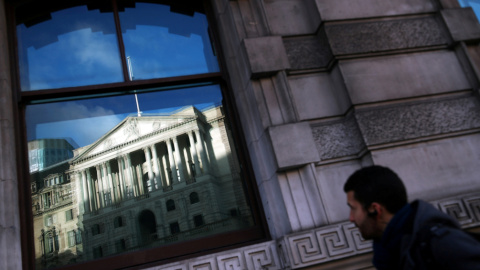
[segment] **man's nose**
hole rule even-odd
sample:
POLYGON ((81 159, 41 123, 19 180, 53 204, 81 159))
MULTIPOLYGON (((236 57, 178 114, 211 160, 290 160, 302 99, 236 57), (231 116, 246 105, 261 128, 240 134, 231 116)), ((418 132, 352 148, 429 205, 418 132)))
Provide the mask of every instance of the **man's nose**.
POLYGON ((349 216, 349 220, 350 222, 354 222, 354 217, 352 212, 350 212, 349 216))

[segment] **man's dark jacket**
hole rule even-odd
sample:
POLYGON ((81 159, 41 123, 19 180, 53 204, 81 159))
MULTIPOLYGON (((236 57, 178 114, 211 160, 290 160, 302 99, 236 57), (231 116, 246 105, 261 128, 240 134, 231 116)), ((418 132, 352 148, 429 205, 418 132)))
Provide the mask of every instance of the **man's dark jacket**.
POLYGON ((390 270, 399 269, 405 270, 416 269, 433 269, 480 270, 480 244, 477 240, 467 233, 461 230, 457 222, 452 218, 446 214, 436 209, 431 205, 421 200, 417 200, 412 203, 407 205, 397 212, 388 224, 381 239, 374 242, 374 257, 373 262, 377 269, 381 270, 386 269, 390 270))

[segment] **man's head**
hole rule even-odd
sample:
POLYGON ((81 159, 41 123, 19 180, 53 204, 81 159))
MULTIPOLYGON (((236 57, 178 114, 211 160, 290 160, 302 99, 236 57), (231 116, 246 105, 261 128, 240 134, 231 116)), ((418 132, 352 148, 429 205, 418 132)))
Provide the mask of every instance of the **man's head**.
POLYGON ((373 239, 380 238, 388 222, 394 214, 407 204, 407 194, 404 184, 394 171, 388 168, 379 166, 370 166, 357 171, 350 176, 344 186, 344 190, 347 194, 347 203, 350 208, 350 221, 356 224, 365 239, 373 239))

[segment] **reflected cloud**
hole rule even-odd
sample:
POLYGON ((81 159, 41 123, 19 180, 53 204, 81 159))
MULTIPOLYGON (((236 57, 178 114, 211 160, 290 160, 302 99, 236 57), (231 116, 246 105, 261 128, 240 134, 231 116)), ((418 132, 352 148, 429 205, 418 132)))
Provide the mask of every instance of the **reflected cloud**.
POLYGON ((81 147, 92 143, 124 119, 125 115, 115 115, 113 111, 104 108, 100 106, 95 106, 90 108, 85 105, 74 102, 65 103, 46 104, 31 106, 27 107, 27 132, 28 140, 47 138, 57 138, 70 137, 81 147))
POLYGON ((83 67, 88 69, 101 66, 102 70, 116 70, 119 65, 119 55, 116 53, 110 53, 117 51, 118 47, 115 43, 105 42, 103 38, 104 36, 101 32, 97 33, 93 33, 91 29, 82 29, 74 33, 70 33, 59 37, 60 40, 65 39, 65 46, 71 53, 73 50, 74 61, 78 61, 83 67))

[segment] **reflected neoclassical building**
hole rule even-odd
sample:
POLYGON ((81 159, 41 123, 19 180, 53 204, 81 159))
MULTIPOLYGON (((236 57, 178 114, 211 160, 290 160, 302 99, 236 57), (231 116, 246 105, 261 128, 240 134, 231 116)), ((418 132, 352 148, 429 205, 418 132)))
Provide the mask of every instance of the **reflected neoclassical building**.
POLYGON ((78 230, 77 220, 78 214, 78 208, 73 204, 71 180, 68 173, 69 165, 68 159, 73 156, 73 147, 66 139, 40 139, 28 143, 29 149, 32 201, 32 206, 36 261, 37 268, 66 264, 70 262, 74 262, 77 255, 82 253, 82 244, 81 234, 78 230))
MULTIPOLYGON (((252 225, 250 210, 246 202, 240 179, 240 169, 231 145, 229 131, 225 123, 221 105, 200 111, 193 107, 183 108, 170 115, 148 115, 128 117, 93 144, 74 150, 74 157, 69 162, 69 169, 62 172, 69 176, 68 186, 71 190, 71 204, 75 209, 75 231, 78 239, 76 249, 59 247, 60 252, 67 250, 76 254, 76 261, 88 260, 132 250, 140 249, 237 229, 252 225)), ((55 228, 66 226, 59 223, 55 228)), ((36 226, 34 230, 39 231, 40 226, 36 226)), ((36 249, 37 258, 41 253, 36 249)))

